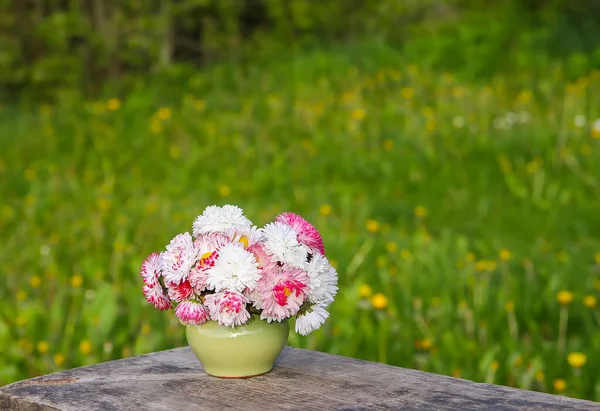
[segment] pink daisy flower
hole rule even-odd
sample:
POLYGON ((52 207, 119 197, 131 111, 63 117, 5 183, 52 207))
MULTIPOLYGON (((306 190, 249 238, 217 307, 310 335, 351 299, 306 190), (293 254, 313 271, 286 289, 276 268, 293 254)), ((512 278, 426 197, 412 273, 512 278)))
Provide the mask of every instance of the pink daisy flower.
MULTIPOLYGON (((188 279, 189 283, 197 294, 200 294, 201 292, 206 290, 208 283, 208 275, 206 270, 200 262, 200 259, 196 264, 190 271, 188 279)), ((216 255, 216 251, 214 254, 216 255)))
POLYGON ((269 322, 282 320, 290 317, 296 314, 307 297, 309 289, 308 285, 310 280, 306 272, 298 268, 289 266, 284 266, 277 270, 265 274, 258 285, 259 298, 256 306, 261 307, 262 311, 261 315, 261 319, 265 319, 269 322))
POLYGON ((178 284, 171 282, 172 283, 167 282, 166 285, 169 297, 172 301, 179 302, 186 300, 190 298, 194 295, 194 290, 188 280, 185 280, 178 284))
POLYGON ((265 249, 265 245, 259 242, 257 242, 248 247, 247 251, 251 252, 255 257, 259 268, 263 269, 263 272, 272 270, 278 268, 276 261, 273 260, 271 255, 267 253, 265 249))
POLYGON ((157 284, 160 273, 160 259, 158 253, 154 252, 148 256, 146 260, 142 263, 140 275, 141 275, 145 284, 149 286, 157 284))
POLYGON ((205 323, 209 318, 208 310, 201 303, 194 301, 183 301, 176 307, 175 312, 176 315, 183 324, 190 325, 199 325, 205 323))
POLYGON ((231 242, 231 240, 226 236, 222 234, 209 234, 207 235, 200 235, 194 242, 194 249, 196 250, 197 260, 191 269, 188 278, 195 292, 199 294, 207 288, 208 282, 208 277, 207 270, 212 267, 213 267, 218 257, 218 250, 223 246, 231 242))
POLYGON ((321 235, 315 227, 299 215, 289 212, 285 212, 276 217, 275 221, 285 224, 293 228, 298 234, 298 242, 307 246, 311 249, 312 253, 316 253, 325 254, 323 241, 321 235))
POLYGON ((194 248, 191 235, 187 232, 183 234, 179 234, 171 240, 170 244, 166 248, 160 255, 161 265, 163 276, 167 282, 179 283, 188 278, 189 272, 196 260, 196 252, 194 248))
POLYGON ((205 305, 208 309, 211 319, 224 326, 228 326, 232 327, 241 325, 247 322, 250 317, 250 315, 245 305, 251 302, 242 293, 234 291, 223 291, 207 295, 205 298, 205 305))
POLYGON ((199 235, 194 242, 194 248, 199 258, 207 253, 211 253, 217 250, 226 244, 230 243, 231 239, 226 235, 217 233, 218 234, 213 234, 199 235))
POLYGON ((165 293, 160 283, 157 280, 156 283, 152 285, 145 285, 143 288, 143 292, 146 299, 149 303, 153 304, 156 309, 161 310, 167 310, 172 308, 170 299, 165 293))

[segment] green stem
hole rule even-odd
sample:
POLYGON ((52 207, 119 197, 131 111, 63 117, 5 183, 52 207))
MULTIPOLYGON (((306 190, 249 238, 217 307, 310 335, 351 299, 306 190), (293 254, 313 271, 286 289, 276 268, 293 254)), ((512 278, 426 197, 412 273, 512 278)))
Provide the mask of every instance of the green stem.
POLYGON ((560 356, 565 352, 567 334, 568 320, 568 309, 566 306, 562 306, 560 311, 559 322, 559 333, 557 345, 557 349, 560 356))

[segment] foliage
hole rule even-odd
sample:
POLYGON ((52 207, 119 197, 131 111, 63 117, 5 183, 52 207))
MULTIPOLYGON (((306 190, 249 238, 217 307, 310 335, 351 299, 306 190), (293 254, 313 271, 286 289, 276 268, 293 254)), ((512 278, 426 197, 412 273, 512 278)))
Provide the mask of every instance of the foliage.
POLYGON ((240 62, 261 55, 273 56, 290 49, 341 42, 350 42, 366 37, 387 42, 425 56, 424 64, 453 70, 474 59, 478 61, 467 74, 486 77, 501 69, 513 67, 544 70, 550 59, 568 59, 574 78, 600 65, 598 2, 594 0, 531 0, 527 1, 507 0, 484 1, 480 0, 362 0, 348 1, 326 0, 139 0, 103 1, 46 0, 42 1, 2 0, 0 4, 0 99, 11 101, 15 99, 55 100, 57 90, 75 92, 96 98, 107 85, 124 92, 146 81, 148 74, 167 74, 218 61, 240 62))
POLYGON ((150 251, 164 247, 164 239, 189 228, 188 223, 208 204, 229 202, 243 206, 248 216, 261 226, 277 213, 288 210, 303 214, 322 231, 327 252, 339 267, 341 289, 325 327, 309 337, 291 336, 293 345, 488 382, 600 400, 600 372, 593 365, 600 361, 600 315, 596 300, 600 288, 599 191, 600 134, 592 126, 599 114, 600 72, 589 72, 574 81, 565 80, 565 66, 550 62, 543 73, 522 71, 515 75, 496 74, 486 83, 464 81, 476 61, 454 72, 442 72, 376 41, 272 58, 259 59, 244 65, 221 64, 174 81, 155 79, 152 87, 140 88, 121 100, 115 96, 88 102, 71 93, 57 94, 56 103, 32 110, 14 103, 0 109, 0 231, 3 286, 0 291, 0 381, 5 383, 34 375, 186 344, 182 327, 169 315, 150 310, 140 292, 139 263, 150 251))

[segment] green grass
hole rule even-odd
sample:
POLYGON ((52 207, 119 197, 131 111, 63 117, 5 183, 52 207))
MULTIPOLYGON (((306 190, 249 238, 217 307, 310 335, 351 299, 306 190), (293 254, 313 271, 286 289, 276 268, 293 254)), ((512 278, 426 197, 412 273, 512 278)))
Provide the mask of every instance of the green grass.
POLYGON ((184 345, 184 332, 172 313, 155 312, 143 299, 138 269, 145 255, 163 248, 176 233, 190 230, 192 221, 208 204, 239 204, 258 226, 286 210, 300 213, 322 230, 328 257, 339 266, 340 290, 327 325, 310 337, 290 336, 292 345, 499 384, 556 393, 556 379, 566 382, 565 395, 600 400, 600 312, 589 296, 597 296, 600 285, 600 197, 600 143, 590 126, 600 114, 600 72, 591 73, 570 84, 564 81, 560 65, 550 65, 544 74, 523 72, 493 76, 486 84, 465 81, 462 72, 442 73, 382 45, 364 45, 296 55, 294 59, 261 60, 245 66, 219 65, 177 82, 162 82, 115 101, 85 102, 63 93, 55 105, 29 109, 9 104, 0 109, 0 232, 3 287, 0 292, 0 384, 72 367, 184 345), (570 352, 583 352, 588 363, 578 370, 568 364, 570 352), (572 303, 561 306, 555 297, 562 289, 573 293, 572 303), (586 126, 575 127, 576 115, 586 116, 586 126))

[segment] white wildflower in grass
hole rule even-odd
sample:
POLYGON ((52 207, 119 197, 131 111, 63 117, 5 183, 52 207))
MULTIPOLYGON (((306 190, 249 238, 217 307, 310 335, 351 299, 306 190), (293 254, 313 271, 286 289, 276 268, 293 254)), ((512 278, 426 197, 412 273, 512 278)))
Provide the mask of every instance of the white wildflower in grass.
POLYGON ((244 249, 243 245, 239 243, 231 243, 221 247, 218 253, 218 257, 214 263, 214 265, 207 270, 208 278, 208 288, 216 291, 227 290, 243 292, 246 288, 252 289, 256 287, 258 281, 261 277, 261 271, 258 266, 255 255, 244 249))
POLYGON ((579 128, 583 128, 586 124, 586 118, 584 115, 580 114, 577 114, 574 119, 574 123, 575 127, 579 128))
POLYGON ((329 316, 329 313, 326 308, 331 301, 323 301, 312 305, 303 313, 297 316, 295 324, 295 331, 304 336, 318 329, 326 320, 329 316))
POLYGON ((592 125, 592 138, 596 139, 600 139, 600 119, 596 119, 592 125))
POLYGON ((509 128, 511 128, 503 117, 498 117, 493 120, 493 127, 498 130, 505 130, 509 128))
POLYGON ((462 128, 465 124, 465 121, 463 117, 461 116, 457 116, 455 117, 454 117, 452 122, 453 122, 454 127, 458 128, 462 128))
POLYGON ((250 301, 242 293, 231 291, 224 291, 207 295, 205 299, 205 305, 208 309, 210 317, 213 321, 217 321, 220 325, 233 327, 241 325, 245 323, 249 320, 250 316, 246 306, 250 301))
POLYGON ((279 222, 275 222, 266 225, 263 229, 263 241, 267 253, 273 256, 276 261, 296 267, 303 267, 307 259, 308 254, 306 249, 298 240, 298 233, 288 225, 279 222))
POLYGON ((226 205, 222 207, 214 206, 210 206, 205 209, 202 214, 197 217, 193 224, 193 233, 194 237, 205 234, 216 233, 225 233, 232 229, 237 230, 248 230, 252 225, 251 221, 245 217, 241 208, 233 205, 226 205))
POLYGON ((189 272, 196 260, 196 253, 193 244, 191 234, 187 233, 177 235, 160 255, 162 274, 165 279, 165 281, 178 284, 187 278, 189 272))
POLYGON ((337 288, 338 277, 335 268, 332 266, 327 258, 319 254, 315 254, 310 261, 305 264, 304 268, 306 271, 310 280, 310 289, 308 297, 309 301, 314 303, 325 300, 332 300, 337 293, 338 287, 337 288))
POLYGON ((517 119, 517 115, 513 112, 508 112, 505 117, 505 120, 509 127, 516 123, 517 119))
POLYGON ((519 123, 525 124, 529 122, 531 118, 531 116, 528 112, 524 111, 521 111, 517 113, 517 118, 519 123))

